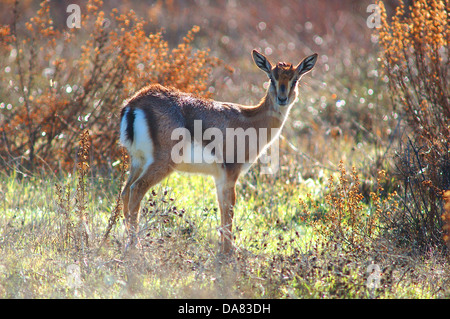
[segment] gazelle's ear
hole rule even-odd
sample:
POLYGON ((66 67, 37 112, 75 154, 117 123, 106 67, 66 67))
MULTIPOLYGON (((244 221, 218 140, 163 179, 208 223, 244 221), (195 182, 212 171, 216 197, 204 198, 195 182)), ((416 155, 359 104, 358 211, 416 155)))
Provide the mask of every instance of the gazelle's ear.
POLYGON ((298 64, 295 71, 298 79, 304 74, 312 70, 316 63, 318 55, 317 53, 314 54, 309 56, 303 59, 303 61, 298 64))
POLYGON ((269 76, 272 68, 272 65, 268 59, 261 53, 256 50, 253 50, 252 52, 252 56, 255 63, 255 64, 269 76))

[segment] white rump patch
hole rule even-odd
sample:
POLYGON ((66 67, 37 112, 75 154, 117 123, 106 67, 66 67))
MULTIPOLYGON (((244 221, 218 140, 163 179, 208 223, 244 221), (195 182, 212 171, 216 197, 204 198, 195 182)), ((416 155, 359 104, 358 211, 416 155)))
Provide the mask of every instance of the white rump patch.
POLYGON ((153 149, 154 151, 153 142, 149 133, 149 126, 144 111, 137 109, 131 110, 127 109, 121 122, 120 135, 120 141, 123 146, 126 147, 132 159, 133 165, 140 166, 145 165, 144 172, 147 167, 154 162, 153 149), (128 112, 132 112, 133 110, 135 117, 133 125, 134 136, 132 144, 126 133, 127 127, 127 120, 128 112))

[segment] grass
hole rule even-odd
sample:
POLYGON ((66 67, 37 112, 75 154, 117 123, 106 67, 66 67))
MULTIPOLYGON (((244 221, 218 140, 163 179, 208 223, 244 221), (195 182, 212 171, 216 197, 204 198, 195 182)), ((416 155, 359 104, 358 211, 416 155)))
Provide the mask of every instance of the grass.
MULTIPOLYGON (((219 217, 213 181, 208 177, 173 174, 146 196, 142 216, 140 237, 142 246, 135 254, 124 254, 127 241, 122 218, 114 224, 106 242, 101 244, 120 189, 120 178, 101 178, 85 175, 83 179, 87 196, 83 210, 89 240, 83 237, 77 201, 80 181, 78 173, 64 177, 2 176, 0 230, 0 298, 373 298, 431 298, 448 297, 449 270, 438 256, 418 259, 391 252, 348 250, 333 240, 323 241, 314 228, 314 224, 302 217, 298 197, 309 192, 314 205, 327 209, 322 193, 326 192, 327 184, 326 179, 305 181, 286 178, 289 182, 258 174, 257 165, 239 182, 235 224, 236 253, 231 259, 223 260, 217 253, 219 217), (380 287, 372 292, 366 285, 368 266, 372 260, 381 265, 383 274, 380 287)), ((280 170, 282 178, 288 175, 287 170, 280 170)))

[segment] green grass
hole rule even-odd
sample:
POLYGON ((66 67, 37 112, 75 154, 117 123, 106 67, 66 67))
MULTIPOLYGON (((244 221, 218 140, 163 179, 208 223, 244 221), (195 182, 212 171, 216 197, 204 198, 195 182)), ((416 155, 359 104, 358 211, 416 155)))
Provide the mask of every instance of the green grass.
POLYGON ((292 170, 281 170, 276 177, 259 174, 256 166, 238 182, 234 226, 236 251, 233 257, 225 260, 218 255, 218 229, 220 221, 213 180, 209 177, 174 174, 154 188, 155 196, 150 191, 144 199, 140 236, 142 247, 133 254, 123 254, 127 241, 122 217, 115 223, 105 244, 101 244, 120 189, 120 178, 94 178, 88 174, 85 178, 86 202, 83 210, 89 237, 86 241, 80 228, 79 189, 77 176, 37 178, 14 175, 1 177, 0 208, 0 298, 288 298, 435 298, 448 296, 448 268, 435 257, 432 267, 429 259, 414 260, 408 257, 376 251, 372 253, 344 250, 332 240, 322 241, 314 231, 313 224, 302 221, 298 198, 309 192, 314 201, 326 210, 323 200, 327 185, 325 179, 303 181, 293 177, 292 170), (383 267, 382 285, 372 293, 367 287, 367 268, 372 258, 383 267), (58 197, 56 184, 63 188, 62 196, 58 197), (75 267, 80 273, 70 273, 70 267, 75 267))

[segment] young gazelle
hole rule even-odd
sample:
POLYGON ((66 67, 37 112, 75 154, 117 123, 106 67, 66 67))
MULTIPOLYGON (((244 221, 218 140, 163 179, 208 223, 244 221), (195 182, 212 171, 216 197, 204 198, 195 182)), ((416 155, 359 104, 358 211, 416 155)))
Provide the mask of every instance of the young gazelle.
POLYGON ((205 174, 214 176, 221 217, 221 252, 228 253, 233 249, 232 223, 233 217, 233 208, 236 202, 235 185, 240 174, 251 166, 265 148, 276 139, 298 94, 297 84, 302 76, 313 68, 317 59, 317 54, 310 55, 297 65, 281 62, 273 66, 265 56, 253 49, 253 59, 256 65, 267 74, 270 80, 270 85, 264 97, 257 106, 248 106, 205 99, 156 84, 145 87, 127 101, 121 112, 120 139, 121 143, 128 151, 131 158, 131 166, 129 178, 122 193, 124 214, 129 231, 134 239, 138 230, 140 203, 148 190, 174 171, 205 174), (230 133, 233 129, 245 132, 244 139, 236 133, 230 138, 230 133), (210 147, 212 136, 215 148, 210 147), (236 136, 239 140, 234 144, 236 136))

